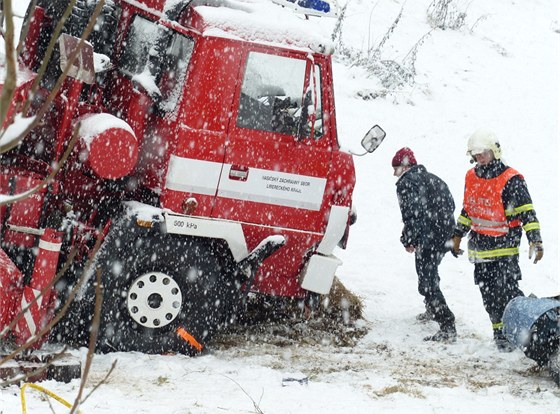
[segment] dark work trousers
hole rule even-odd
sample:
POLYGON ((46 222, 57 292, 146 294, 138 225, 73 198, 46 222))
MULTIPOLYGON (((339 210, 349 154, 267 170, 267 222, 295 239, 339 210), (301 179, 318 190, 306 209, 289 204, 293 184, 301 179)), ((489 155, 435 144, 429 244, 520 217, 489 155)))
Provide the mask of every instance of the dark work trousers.
POLYGON ((431 247, 417 247, 415 253, 415 258, 416 270, 418 277, 418 291, 424 298, 426 309, 434 315, 434 320, 440 325, 440 329, 445 329, 449 327, 454 327, 455 321, 454 315, 449 308, 439 286, 440 278, 438 272, 438 267, 442 260, 445 253, 438 249, 431 247))
POLYGON ((518 282, 521 278, 521 272, 518 261, 518 257, 516 256, 509 259, 491 262, 476 263, 474 272, 475 282, 479 287, 481 293, 484 306, 495 329, 502 328, 497 324, 501 324, 504 310, 509 301, 518 296, 524 296, 524 293, 519 289, 518 282))

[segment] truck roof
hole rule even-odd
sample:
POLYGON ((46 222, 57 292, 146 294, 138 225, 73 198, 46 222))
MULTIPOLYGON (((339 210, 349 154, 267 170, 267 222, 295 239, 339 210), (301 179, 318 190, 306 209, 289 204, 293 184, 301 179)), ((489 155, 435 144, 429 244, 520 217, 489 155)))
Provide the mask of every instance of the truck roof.
MULTIPOLYGON (((308 20, 300 14, 296 14, 290 9, 282 7, 269 0, 194 0, 190 2, 194 11, 189 23, 202 34, 208 36, 238 39, 251 42, 299 49, 322 54, 333 54, 334 46, 332 42, 323 32, 323 28, 317 22, 318 17, 312 17, 308 20)), ((181 3, 190 3, 184 0, 123 0, 128 3, 148 10, 164 19, 165 11, 181 3)))

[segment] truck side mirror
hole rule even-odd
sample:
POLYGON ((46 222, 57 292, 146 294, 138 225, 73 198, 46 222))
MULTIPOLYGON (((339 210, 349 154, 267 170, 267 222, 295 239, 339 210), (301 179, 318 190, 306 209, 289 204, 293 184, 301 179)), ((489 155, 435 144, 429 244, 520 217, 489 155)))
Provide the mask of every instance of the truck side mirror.
POLYGON ((373 152, 377 149, 384 139, 386 135, 385 131, 379 126, 375 125, 367 132, 361 142, 362 147, 369 153, 373 152))

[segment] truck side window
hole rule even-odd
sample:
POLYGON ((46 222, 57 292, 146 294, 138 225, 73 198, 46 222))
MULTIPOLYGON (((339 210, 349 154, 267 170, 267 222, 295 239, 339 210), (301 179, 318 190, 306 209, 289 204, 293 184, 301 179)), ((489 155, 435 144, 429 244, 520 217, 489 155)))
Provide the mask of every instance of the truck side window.
POLYGON ((118 66, 122 72, 141 84, 150 93, 160 97, 158 105, 161 110, 170 111, 174 109, 181 95, 183 84, 194 46, 194 40, 157 24, 140 16, 136 16, 128 32, 123 53, 118 66))
POLYGON ((165 69, 162 73, 158 83, 162 97, 162 103, 159 107, 167 112, 173 110, 177 104, 182 92, 182 88, 193 51, 194 45, 194 41, 190 38, 177 34, 172 36, 171 42, 166 52, 166 56, 165 69))
MULTIPOLYGON (((241 90, 237 123, 238 127, 293 135, 297 134, 299 118, 301 117, 304 94, 305 73, 307 64, 306 60, 266 54, 257 52, 251 52, 248 58, 241 90)), ((320 77, 320 73, 316 64, 315 77, 320 77)), ((322 116, 315 117, 322 125, 322 116)), ((320 91, 320 84, 315 82, 316 88, 320 91)), ((321 105, 319 101, 316 109, 320 111, 321 105)), ((323 128, 315 128, 317 132, 323 128)), ((317 97, 321 98, 319 92, 317 97)))
POLYGON ((122 72, 130 76, 134 76, 143 72, 148 62, 148 53, 158 32, 158 27, 156 23, 148 20, 139 16, 136 16, 130 27, 124 46, 124 50, 119 63, 119 66, 122 72))

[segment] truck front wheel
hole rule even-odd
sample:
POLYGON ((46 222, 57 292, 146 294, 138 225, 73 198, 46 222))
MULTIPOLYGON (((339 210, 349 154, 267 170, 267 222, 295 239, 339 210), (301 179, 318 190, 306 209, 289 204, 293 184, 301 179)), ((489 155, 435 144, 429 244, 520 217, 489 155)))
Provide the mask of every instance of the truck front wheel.
POLYGON ((239 283, 235 282, 231 271, 229 251, 215 241, 198 238, 187 238, 175 235, 159 233, 146 234, 128 242, 130 231, 126 231, 117 239, 110 237, 102 258, 103 304, 98 350, 105 351, 138 351, 148 353, 180 352, 192 355, 198 353, 213 334, 229 323, 229 318, 239 299, 239 283))
POLYGON ((127 310, 132 319, 140 326, 153 329, 162 328, 171 323, 179 316, 180 311, 183 306, 183 300, 181 287, 172 276, 161 272, 149 272, 141 275, 133 281, 128 290, 125 301, 127 310))

